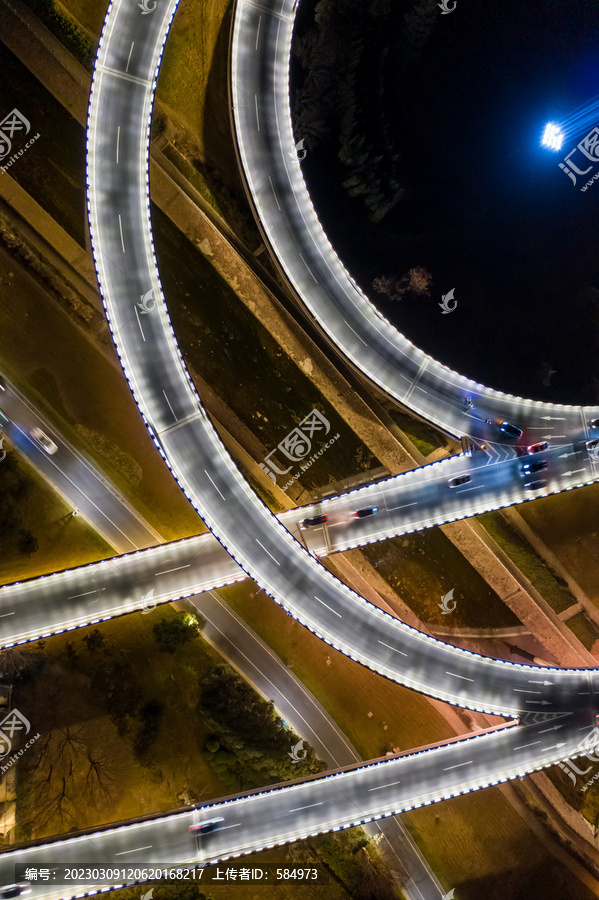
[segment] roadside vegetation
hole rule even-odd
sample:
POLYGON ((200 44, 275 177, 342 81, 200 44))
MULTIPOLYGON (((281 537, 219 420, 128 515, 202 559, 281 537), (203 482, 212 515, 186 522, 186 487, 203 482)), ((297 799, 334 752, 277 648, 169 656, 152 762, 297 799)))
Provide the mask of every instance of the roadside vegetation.
POLYGON ((86 69, 91 72, 93 68, 97 45, 84 28, 79 25, 72 16, 67 13, 63 4, 52 0, 37 0, 31 5, 36 14, 46 26, 65 46, 86 69))
POLYGON ((599 485, 595 484, 575 490, 541 499, 534 503, 522 504, 518 509, 520 514, 573 576, 582 589, 599 609, 599 522, 597 514, 597 506, 599 499, 599 485))
POLYGON ((426 457, 447 443, 447 438, 439 432, 419 419, 406 412, 401 412, 394 408, 389 408, 389 415, 395 423, 408 437, 419 451, 426 457))
MULTIPOLYGON (((222 663, 220 656, 202 639, 196 617, 163 606, 155 615, 136 614, 41 641, 26 650, 27 670, 35 675, 15 688, 13 701, 42 736, 18 764, 17 839, 42 837, 202 801, 231 793, 231 771, 240 783, 257 787, 298 776, 286 753, 300 738, 284 727, 272 707, 256 695, 254 690, 222 663), (221 766, 220 750, 235 756, 235 766, 221 766), (215 696, 214 685, 223 688, 222 697, 215 696), (277 752, 285 757, 277 764, 277 752)), ((323 765, 309 750, 308 767, 319 772, 323 765)))
POLYGON ((446 890, 455 888, 457 900, 513 900, 562 900, 569 898, 592 900, 594 894, 575 878, 572 872, 555 857, 526 825, 499 788, 488 788, 483 791, 452 799, 406 814, 402 818, 446 890))
POLYGON ((415 74, 414 66, 439 17, 433 0, 388 0, 367 4, 342 0, 321 0, 306 5, 305 11, 300 11, 293 48, 294 61, 291 100, 295 139, 304 138, 310 152, 323 144, 335 159, 338 177, 347 196, 362 204, 371 223, 380 223, 403 198, 408 182, 403 158, 405 147, 405 122, 398 120, 394 95, 403 95, 415 74))
MULTIPOLYGON (((289 747, 297 744, 300 739, 275 713, 273 702, 264 700, 235 672, 229 666, 221 665, 210 670, 200 681, 200 699, 198 709, 203 719, 212 729, 204 749, 208 753, 211 766, 221 779, 227 783, 233 792, 245 790, 298 778, 297 770, 289 755, 289 747)), ((317 758, 311 746, 302 762, 302 776, 316 774, 325 770, 326 764, 317 758)))
MULTIPOLYGON (((299 741, 298 735, 284 725, 274 710, 203 641, 197 618, 164 606, 158 615, 149 617, 138 614, 42 641, 25 649, 4 651, 0 656, 5 682, 13 685, 13 702, 41 735, 19 762, 17 770, 17 840, 46 837, 134 816, 200 803, 235 791, 296 778, 298 773, 288 758, 288 748, 299 741), (159 665, 146 665, 157 651, 161 653, 159 665)), ((326 896, 371 900, 397 897, 388 868, 361 828, 284 848, 263 861, 326 865, 331 877, 331 890, 326 896)), ((308 745, 302 771, 319 772, 325 767, 308 745)), ((291 896, 296 886, 288 886, 277 897, 291 896)))
POLYGON ((469 627, 487 629, 515 626, 522 624, 438 527, 368 545, 361 551, 376 570, 423 622, 433 626, 469 627), (441 608, 441 600, 450 590, 454 591, 450 608, 456 602, 455 609, 448 615, 441 608))
MULTIPOLYGON (((94 347, 82 331, 30 276, 27 270, 15 264, 11 257, 0 251, 0 278, 5 287, 0 313, 0 371, 18 386, 33 404, 43 412, 66 439, 81 450, 154 528, 168 540, 202 532, 203 525, 164 465, 143 423, 120 369, 94 347)), ((56 558, 46 555, 47 571, 53 571, 60 563, 58 542, 56 558)), ((68 522, 67 532, 76 534, 81 522, 68 522)), ((46 536, 59 536, 60 532, 54 525, 46 536)), ((67 509, 66 504, 56 499, 57 509, 67 509)), ((80 545, 83 553, 90 542, 85 538, 80 545)), ((74 546, 64 546, 75 559, 74 546)))
POLYGON ((404 750, 451 737, 454 732, 440 713, 423 697, 390 681, 358 664, 324 643, 287 614, 264 593, 258 593, 255 583, 248 580, 219 590, 219 594, 235 611, 273 650, 317 699, 349 739, 363 759, 377 758, 396 748, 404 750))
POLYGON ((113 555, 113 549, 80 517, 73 517, 71 507, 54 491, 50 488, 38 472, 12 447, 5 442, 6 458, 0 462, 0 540, 2 547, 0 562, 0 583, 5 584, 102 559, 113 555))
POLYGON ((477 520, 532 584, 556 613, 560 613, 570 608, 576 601, 566 586, 564 586, 522 537, 518 535, 499 511, 477 515, 477 520))

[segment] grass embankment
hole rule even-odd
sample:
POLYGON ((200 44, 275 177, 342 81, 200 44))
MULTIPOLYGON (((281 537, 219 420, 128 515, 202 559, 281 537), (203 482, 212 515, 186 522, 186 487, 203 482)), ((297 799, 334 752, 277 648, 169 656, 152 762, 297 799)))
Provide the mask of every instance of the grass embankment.
POLYGON ((366 669, 327 645, 294 620, 263 593, 257 595, 255 583, 247 581, 217 591, 275 652, 314 695, 347 736, 364 759, 375 758, 396 747, 407 749, 452 736, 453 732, 441 715, 420 695, 401 687, 366 669))
POLYGON ((529 526, 533 529, 573 576, 582 589, 599 609, 599 528, 597 514, 597 509, 599 498, 599 485, 591 485, 579 489, 520 505, 518 511, 529 526))
POLYGON ((220 215, 222 215, 222 211, 217 201, 211 191, 204 176, 174 147, 170 144, 167 144, 162 153, 173 163, 208 204, 220 215))
POLYGON ((568 589, 560 584, 557 578, 523 538, 517 534, 499 512, 491 512, 476 516, 477 520, 532 584, 556 613, 562 612, 570 608, 576 601, 568 589))
POLYGON ((582 611, 567 620, 566 624, 587 650, 591 650, 596 643, 599 637, 599 632, 593 622, 587 617, 586 613, 582 611))
POLYGON ((399 411, 393 408, 389 408, 389 414, 395 423, 407 436, 421 453, 426 457, 439 448, 444 446, 449 441, 439 432, 419 419, 408 414, 399 411))
POLYGON ((121 372, 96 350, 67 316, 62 313, 37 283, 5 254, 0 252, 0 278, 11 287, 4 291, 0 314, 0 370, 22 388, 32 402, 48 415, 59 431, 99 467, 144 517, 169 540, 200 532, 203 526, 167 470, 147 432, 121 372))
MULTIPOLYGON (((516 532, 499 512, 490 512, 477 517, 479 522, 542 596, 553 610, 558 614, 568 609, 576 603, 576 598, 572 595, 564 581, 552 571, 534 551, 532 547, 516 532)), ((599 638, 599 630, 582 610, 576 615, 566 620, 566 624, 587 650, 591 650, 599 638)), ((546 498, 550 500, 561 499, 561 503, 554 505, 554 511, 569 509, 571 515, 576 507, 573 492, 568 492, 560 498, 546 498)), ((518 510, 522 516, 524 507, 528 512, 523 516, 534 530, 542 521, 542 514, 528 511, 535 504, 522 504, 518 510)), ((570 531, 570 540, 572 535, 576 531, 570 531)), ((543 540, 546 536, 540 533, 543 540)))
POLYGON ((456 888, 456 900, 564 900, 591 900, 595 896, 577 880, 574 875, 553 857, 529 829, 497 788, 490 788, 482 792, 454 799, 413 812, 403 818, 427 859, 447 890, 456 888))
POLYGON ((485 628, 517 626, 520 622, 439 528, 434 528, 369 545, 361 551, 377 571, 426 624, 456 627, 472 627, 485 628), (450 614, 443 614, 439 605, 443 596, 454 588, 453 598, 457 608, 450 614))
MULTIPOLYGON (((186 359, 208 384, 214 386, 228 405, 268 450, 275 448, 277 443, 314 408, 320 409, 331 422, 330 437, 339 432, 340 437, 311 467, 299 480, 303 487, 313 490, 378 465, 377 461, 293 360, 284 354, 280 347, 191 243, 180 234, 155 207, 153 213, 157 254, 173 324, 186 359)), ((319 448, 326 442, 315 434, 314 445, 319 448)), ((300 467, 295 464, 289 477, 300 467)))
POLYGON ((74 17, 66 11, 65 5, 55 0, 35 0, 32 6, 36 14, 46 26, 66 47, 81 64, 91 72, 96 53, 96 43, 74 17))
MULTIPOLYGON (((64 0, 61 5, 83 28, 99 37, 104 21, 107 9, 107 5, 97 2, 97 0, 64 0)), ((28 0, 34 9, 37 0, 28 0)))
POLYGON ((66 568, 70 568, 113 555, 114 551, 81 517, 72 517, 72 508, 61 499, 30 464, 23 457, 17 461, 17 453, 6 445, 7 457, 0 464, 0 476, 2 480, 2 490, 0 494, 0 507, 2 539, 2 553, 0 559, 0 583, 5 584, 66 568), (19 548, 20 536, 23 532, 32 535, 38 547, 29 554, 19 548), (11 490, 11 497, 4 496, 10 466, 17 494, 11 490), (10 526, 10 533, 6 532, 5 526, 10 526))
MULTIPOLYGON (((224 73, 226 78, 227 57, 221 58, 219 37, 227 11, 232 7, 232 0, 204 0, 200 5, 188 0, 181 0, 166 47, 161 69, 158 96, 170 109, 174 110, 187 130, 200 144, 208 121, 212 123, 214 111, 210 104, 208 84, 212 66, 220 67, 224 64, 224 73)), ((223 94, 218 118, 227 118, 227 95, 223 94)), ((228 124, 216 121, 217 129, 227 134, 228 124)))
MULTIPOLYGON (((199 174, 203 182, 201 193, 218 212, 225 217, 239 238, 253 248, 262 242, 245 197, 235 152, 228 107, 228 56, 233 0, 203 0, 202 4, 189 0, 181 0, 166 46, 158 84, 157 99, 175 126, 171 131, 173 143, 184 154, 193 170, 199 174)), ((185 166, 178 166, 185 175, 185 166)))

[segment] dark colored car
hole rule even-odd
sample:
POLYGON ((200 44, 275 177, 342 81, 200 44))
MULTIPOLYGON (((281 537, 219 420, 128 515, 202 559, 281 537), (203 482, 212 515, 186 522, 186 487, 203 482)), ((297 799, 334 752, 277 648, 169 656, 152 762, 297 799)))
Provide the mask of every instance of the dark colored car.
POLYGON ((499 421, 499 427, 500 431, 506 435, 511 438, 518 439, 522 437, 523 431, 517 427, 509 423, 504 421, 499 421))
POLYGON ((533 490, 538 490, 547 487, 547 480, 537 480, 530 482, 524 484, 524 489, 532 491, 533 490))
POLYGON ((13 898, 25 895, 31 893, 31 885, 28 883, 21 883, 19 884, 8 885, 0 888, 0 897, 3 900, 6 898, 13 898))
POLYGON ((325 514, 309 517, 300 522, 300 527, 303 528, 311 527, 328 523, 328 516, 325 514))
POLYGON ((522 472, 525 474, 532 474, 548 469, 548 462, 545 460, 539 460, 541 461, 525 463, 522 467, 522 472))
POLYGON ((472 476, 469 474, 464 474, 451 479, 448 482, 449 487, 452 488, 458 487, 464 484, 468 483, 472 480, 472 476))
POLYGON ((597 439, 593 439, 585 442, 585 447, 587 451, 592 451, 599 447, 599 438, 597 439))
POLYGON ((599 418, 594 418, 596 419, 592 419, 589 423, 590 428, 599 428, 599 418))
POLYGON ((213 831, 218 824, 224 821, 224 817, 218 817, 213 819, 198 823, 190 826, 189 829, 190 832, 201 833, 209 833, 213 831))
POLYGON ((374 515, 378 512, 378 507, 370 507, 364 508, 356 511, 353 515, 358 518, 365 518, 374 515))

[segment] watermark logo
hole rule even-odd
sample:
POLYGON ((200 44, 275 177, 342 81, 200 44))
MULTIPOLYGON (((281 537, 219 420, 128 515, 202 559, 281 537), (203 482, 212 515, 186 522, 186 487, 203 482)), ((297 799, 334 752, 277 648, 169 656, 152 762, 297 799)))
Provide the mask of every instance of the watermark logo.
POLYGON ((15 734, 22 732, 27 735, 31 729, 30 721, 15 708, 0 722, 0 759, 4 759, 12 750, 12 740, 15 734))
MULTIPOLYGON (((570 178, 575 187, 577 184, 577 176, 584 176, 588 174, 599 161, 599 126, 595 126, 559 164, 559 168, 570 178), (572 158, 577 153, 582 155, 574 161, 572 158), (581 165, 587 168, 580 168, 581 165), (590 160, 591 165, 587 165, 590 160)), ((599 176, 598 172, 579 190, 586 191, 599 176)))
POLYGON ((140 301, 137 305, 140 310, 141 314, 146 314, 154 310, 156 306, 156 302, 153 296, 153 287, 145 294, 140 296, 140 301))
POLYGON ((454 589, 450 590, 447 594, 443 596, 440 604, 438 605, 442 611, 443 615, 451 613, 455 610, 457 605, 457 601, 453 599, 454 589), (453 600, 453 605, 450 604, 452 600, 453 600))
POLYGON ((142 0, 142 3, 139 3, 138 6, 142 11, 142 15, 149 14, 155 10, 157 4, 155 0, 153 0, 153 5, 152 5, 152 0, 142 0))
POLYGON ((153 888, 146 893, 141 896, 140 900, 153 900, 153 888))
MULTIPOLYGON (((593 763, 599 763, 599 757, 594 755, 599 749, 599 727, 595 726, 583 740, 579 743, 579 748, 582 752, 582 754, 591 765, 584 769, 581 768, 569 758, 557 764, 568 776, 575 786, 578 780, 577 776, 584 776, 593 769, 593 763)), ((596 773, 580 790, 584 793, 595 781, 599 780, 599 773, 596 773)))
POLYGON ((155 589, 151 589, 146 595, 142 595, 142 614, 146 614, 152 612, 156 607, 156 602, 154 599, 154 595, 155 589))
POLYGON ((0 123, 0 159, 4 159, 11 151, 12 147, 12 140, 15 134, 23 132, 26 136, 30 130, 30 123, 15 107, 0 123))
POLYGON ((448 293, 442 296, 442 301, 438 304, 442 310, 442 314, 445 314, 453 312, 456 309, 458 301, 454 299, 454 295, 455 289, 451 289, 448 293), (453 306, 448 305, 453 301, 453 306))
POLYGON ((456 0, 454 0, 453 6, 449 6, 448 0, 442 0, 442 2, 437 4, 440 9, 442 10, 441 15, 448 14, 454 11, 457 5, 456 0))
POLYGON ((300 162, 304 160, 307 154, 307 150, 305 148, 305 139, 302 138, 295 146, 294 151, 289 151, 289 156, 295 161, 300 162))
POLYGON ((292 764, 298 763, 304 760, 307 754, 307 749, 303 747, 303 739, 301 739, 292 749, 288 754, 291 758, 292 764))
POLYGON ((447 893, 443 896, 442 900, 454 900, 455 896, 455 888, 452 889, 447 893))
POLYGON ((7 452, 3 447, 3 443, 4 437, 3 437, 1 438, 0 439, 0 462, 4 460, 6 458, 7 452))
MULTIPOLYGON (((274 456, 279 452, 286 458, 283 465, 289 460, 293 463, 305 460, 312 451, 312 440, 316 434, 324 436, 328 435, 331 429, 330 423, 326 417, 316 409, 313 409, 296 427, 292 429, 273 451, 266 456, 260 466, 276 485, 278 476, 286 475, 293 469, 292 465, 286 468, 280 468, 274 456)), ((305 471, 339 436, 338 434, 301 467, 301 471, 305 471)), ((301 472, 290 480, 282 490, 287 490, 299 476, 301 472)))
POLYGON ((15 136, 25 135, 29 134, 31 127, 29 120, 21 114, 19 110, 15 108, 6 116, 0 122, 0 160, 6 160, 5 164, 0 166, 0 171, 4 174, 21 155, 40 138, 40 133, 35 134, 26 144, 17 151, 8 160, 7 158, 13 147, 13 140, 15 136))

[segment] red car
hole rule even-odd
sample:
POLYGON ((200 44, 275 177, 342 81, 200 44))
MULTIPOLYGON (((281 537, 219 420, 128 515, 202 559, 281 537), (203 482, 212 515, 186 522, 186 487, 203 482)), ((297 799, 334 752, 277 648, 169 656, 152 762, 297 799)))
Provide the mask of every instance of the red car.
POLYGON ((543 441, 528 446, 526 451, 530 454, 533 454, 545 451, 545 450, 549 449, 549 441, 543 441))

